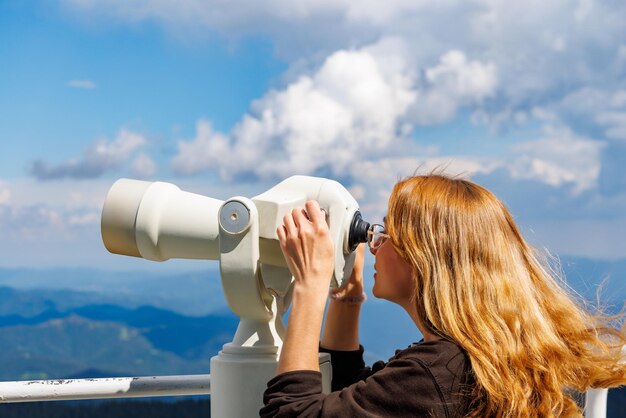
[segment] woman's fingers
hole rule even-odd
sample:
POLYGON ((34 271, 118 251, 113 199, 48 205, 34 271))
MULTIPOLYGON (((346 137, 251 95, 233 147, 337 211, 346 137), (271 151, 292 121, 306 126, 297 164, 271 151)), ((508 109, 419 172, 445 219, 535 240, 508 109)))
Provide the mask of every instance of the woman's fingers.
POLYGON ((298 228, 291 212, 290 214, 286 214, 283 218, 283 224, 285 231, 286 235, 286 239, 288 239, 292 237, 296 237, 298 234, 298 228))
POLYGON ((293 232, 298 234, 298 236, 303 237, 308 234, 315 234, 322 228, 327 229, 325 214, 320 208, 319 203, 313 200, 306 201, 305 208, 298 207, 292 210, 291 214, 285 216, 291 218, 290 220, 286 219, 284 221, 293 222, 295 229, 294 231, 286 224, 288 236, 293 232))
POLYGON ((277 229, 276 232, 281 246, 285 246, 284 245, 286 241, 286 230, 284 225, 280 225, 277 229))
POLYGON ((326 226, 325 213, 321 210, 318 202, 313 200, 306 201, 305 207, 310 221, 314 226, 319 227, 323 225, 326 226))
POLYGON ((293 209, 291 215, 294 222, 298 230, 306 229, 310 225, 310 221, 308 216, 306 212, 305 212, 303 208, 298 207, 293 209))
POLYGON ((318 203, 314 201, 308 201, 304 208, 300 207, 294 209, 283 217, 283 226, 277 229, 277 235, 286 261, 293 275, 297 277, 297 281, 303 281, 308 283, 309 279, 324 278, 319 284, 323 287, 332 275, 334 256, 334 248, 325 219, 325 214, 321 211, 318 203))

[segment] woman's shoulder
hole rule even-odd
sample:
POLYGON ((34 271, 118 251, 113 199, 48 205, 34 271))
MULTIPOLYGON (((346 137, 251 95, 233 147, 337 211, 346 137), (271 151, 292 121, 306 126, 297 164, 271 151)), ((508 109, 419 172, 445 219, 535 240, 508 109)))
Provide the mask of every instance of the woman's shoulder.
POLYGON ((462 368, 469 364, 469 359, 466 353, 459 345, 452 341, 444 339, 439 339, 430 341, 422 341, 415 343, 404 349, 396 351, 395 359, 410 359, 415 360, 425 366, 430 368, 438 366, 443 366, 447 368, 456 365, 453 369, 462 368))

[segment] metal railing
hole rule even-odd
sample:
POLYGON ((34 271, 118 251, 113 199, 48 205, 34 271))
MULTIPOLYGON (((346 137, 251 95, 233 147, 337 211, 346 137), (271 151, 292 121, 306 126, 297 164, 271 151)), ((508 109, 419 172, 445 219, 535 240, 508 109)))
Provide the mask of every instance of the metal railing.
POLYGON ((210 394, 210 375, 191 375, 136 377, 99 378, 87 379, 68 379, 46 380, 0 382, 0 403, 33 402, 63 400, 74 400, 165 396, 205 395, 210 394))
MULTIPOLYGON (((191 375, 136 377, 100 378, 88 379, 67 379, 0 382, 0 403, 35 402, 46 401, 127 398, 142 397, 165 396, 210 395, 210 375, 191 375)), ((591 389, 586 392, 585 418, 606 418, 606 412, 608 389, 591 389)))

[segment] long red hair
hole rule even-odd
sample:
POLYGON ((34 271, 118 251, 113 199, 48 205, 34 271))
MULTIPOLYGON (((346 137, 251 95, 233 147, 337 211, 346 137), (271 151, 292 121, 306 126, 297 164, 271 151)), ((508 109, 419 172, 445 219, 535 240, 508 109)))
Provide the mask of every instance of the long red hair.
POLYGON ((472 417, 541 417, 581 416, 582 412, 570 395, 572 390, 583 391, 591 387, 612 387, 626 384, 626 365, 620 362, 622 349, 626 342, 626 332, 615 318, 589 312, 560 277, 549 268, 540 253, 527 244, 504 204, 486 189, 470 181, 438 175, 412 176, 396 184, 390 198, 387 219, 388 231, 399 255, 410 264, 416 273, 415 304, 420 320, 434 333, 457 342, 469 355, 476 384, 472 394, 472 417))

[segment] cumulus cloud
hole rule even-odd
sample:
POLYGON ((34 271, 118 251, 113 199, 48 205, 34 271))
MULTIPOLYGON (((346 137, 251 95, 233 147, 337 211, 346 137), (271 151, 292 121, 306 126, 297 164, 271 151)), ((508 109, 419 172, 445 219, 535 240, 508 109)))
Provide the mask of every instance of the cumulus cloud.
POLYGON ((543 138, 514 145, 512 149, 514 156, 508 168, 513 178, 528 180, 532 179, 556 186, 567 184, 573 185, 573 192, 578 193, 596 186, 601 167, 601 153, 606 144, 603 142, 579 136, 572 132, 568 128, 548 126, 545 130, 545 134, 543 138))
POLYGON ((605 134, 608 138, 622 140, 626 141, 626 106, 624 106, 624 110, 618 111, 608 111, 600 113, 596 116, 596 119, 599 124, 606 128, 605 134))
POLYGON ((376 160, 365 161, 352 167, 352 177, 356 183, 351 187, 359 191, 364 191, 358 199, 364 213, 377 218, 382 219, 387 209, 387 202, 393 185, 399 180, 405 177, 416 174, 428 174, 434 171, 464 178, 469 178, 477 174, 490 173, 503 165, 500 161, 488 158, 475 158, 460 156, 426 156, 420 157, 389 157, 376 160))
POLYGON ((322 18, 339 18, 346 23, 351 22, 377 26, 385 25, 408 13, 414 13, 428 8, 428 1, 390 0, 384 6, 377 2, 369 0, 356 4, 348 0, 311 0, 297 1, 273 0, 257 2, 250 2, 246 0, 232 0, 228 2, 193 0, 187 1, 183 4, 170 0, 155 2, 148 0, 61 0, 60 3, 73 10, 84 13, 102 13, 127 21, 155 20, 172 27, 192 24, 229 33, 239 33, 261 29, 270 30, 273 23, 281 22, 285 24, 304 23, 322 18))
POLYGON ((72 80, 68 81, 67 86, 73 88, 83 89, 90 90, 94 89, 97 87, 96 83, 90 80, 86 80, 74 79, 76 80, 72 80))
MULTIPOLYGON (((388 196, 393 186, 399 179, 416 173, 426 174, 434 171, 465 178, 486 179, 488 183, 498 186, 503 178, 507 179, 507 187, 518 188, 516 192, 506 189, 504 195, 509 197, 519 195, 526 205, 528 201, 526 196, 536 195, 537 200, 549 195, 554 199, 569 203, 560 206, 559 216, 563 217, 567 206, 575 202, 577 207, 581 206, 580 200, 589 199, 589 193, 597 187, 599 181, 612 184, 611 190, 615 190, 615 184, 619 182, 623 183, 626 176, 616 175, 617 165, 613 163, 611 175, 603 168, 602 161, 607 143, 578 135, 563 125, 548 125, 539 138, 532 138, 510 145, 503 154, 487 156, 441 155, 432 155, 397 157, 388 157, 366 161, 352 167, 351 177, 355 182, 352 187, 356 190, 367 190, 359 201, 366 212, 382 216, 386 210, 388 196), (521 184, 532 184, 524 189, 519 188, 521 184), (582 197, 583 192, 588 194, 582 197)), ((617 213, 621 200, 617 199, 608 212, 617 213)), ((598 197, 595 202, 602 201, 604 206, 608 205, 607 200, 598 197)), ((541 206, 540 212, 546 213, 547 207, 541 206)))
MULTIPOLYGON (((216 170, 224 179, 243 174, 253 174, 261 178, 280 177, 296 173, 313 174, 325 169, 337 176, 347 175, 350 165, 373 152, 384 152, 396 139, 407 135, 407 127, 402 124, 403 116, 416 98, 410 73, 401 71, 389 72, 389 63, 382 65, 370 50, 347 50, 337 52, 328 57, 318 71, 310 76, 302 76, 282 90, 271 91, 252 105, 252 114, 245 115, 229 135, 214 131, 208 122, 200 121, 197 126, 197 135, 192 141, 179 141, 179 152, 171 165, 177 173, 190 174, 204 170, 216 170)), ((403 67, 399 59, 393 66, 403 67)))
POLYGON ((205 170, 214 170, 219 171, 220 167, 217 163, 223 158, 228 158, 230 155, 230 147, 229 140, 225 135, 214 131, 210 122, 205 120, 199 120, 196 126, 196 135, 194 139, 190 141, 179 141, 178 146, 178 155, 172 159, 172 167, 176 173, 188 175, 205 170))
POLYGON ((36 236, 38 230, 40 232, 48 231, 52 228, 57 229, 63 224, 61 214, 56 210, 42 205, 20 206, 12 206, 6 205, 0 207, 0 231, 2 231, 4 236, 14 236, 25 237, 36 236))
POLYGON ((10 199, 10 191, 7 189, 0 189, 0 205, 8 203, 10 199))
MULTIPOLYGON (((91 236, 95 240, 99 235, 99 220, 103 200, 110 183, 99 180, 84 181, 42 182, 32 179, 14 179, 0 182, 0 196, 4 195, 2 190, 11 190, 10 199, 0 202, 0 236, 7 242, 28 246, 34 243, 40 243, 44 240, 49 240, 57 245, 61 242, 78 241, 91 236)), ((64 260, 65 255, 57 254, 64 260)))
MULTIPOLYGON (((13 205, 0 205, 0 235, 7 242, 28 248, 32 245, 38 246, 43 242, 47 242, 53 246, 69 242, 83 244, 87 241, 95 241, 99 234, 100 212, 92 209, 78 209, 72 210, 67 208, 51 206, 44 203, 23 206, 13 205)), ((73 257, 68 257, 69 254, 58 253, 58 248, 51 248, 45 250, 57 255, 60 260, 70 261, 73 257)), ((6 252, 13 252, 13 247, 6 252)))
POLYGON ((251 113, 244 116, 229 134, 214 131, 209 121, 199 120, 195 139, 178 141, 178 155, 172 160, 172 167, 177 174, 193 174, 203 171, 217 171, 223 179, 231 179, 241 175, 253 175, 260 178, 282 177, 296 173, 305 174, 323 173, 338 177, 351 174, 351 166, 373 157, 411 152, 424 153, 425 149, 411 148, 409 139, 414 123, 433 123, 451 119, 461 105, 476 103, 493 94, 497 84, 496 70, 493 64, 470 60, 460 51, 453 50, 443 54, 437 64, 427 69, 424 80, 420 80, 405 59, 406 42, 396 38, 387 38, 358 50, 342 50, 331 54, 313 74, 301 76, 283 89, 271 91, 253 104, 251 113))
POLYGON ((453 50, 444 54, 437 65, 425 70, 426 88, 414 105, 412 111, 412 119, 421 124, 430 124, 441 123, 452 119, 455 115, 458 107, 465 104, 480 103, 486 98, 494 95, 497 87, 497 72, 494 63, 483 63, 477 60, 468 61, 464 53, 458 50, 453 50))
POLYGON ((131 165, 131 169, 135 175, 144 178, 150 177, 154 175, 157 170, 157 166, 153 159, 152 159, 147 155, 142 153, 135 158, 131 165))
POLYGON ((0 237, 12 236, 16 238, 43 235, 54 237, 57 233, 60 238, 75 235, 85 228, 91 228, 91 234, 98 238, 99 234, 93 227, 98 225, 103 201, 113 181, 97 179, 89 180, 71 180, 41 182, 30 178, 19 178, 21 179, 0 180, 0 196, 10 196, 0 203, 0 237), (11 191, 5 195, 2 191, 11 191))
POLYGON ((600 135, 608 139, 626 141, 626 88, 612 90, 586 86, 571 92, 564 97, 556 107, 555 111, 559 113, 564 121, 574 126, 595 130, 600 135))
MULTIPOLYGON (((217 172, 224 179, 229 180, 241 175, 252 175, 262 179, 279 178, 294 174, 320 174, 358 180, 360 187, 388 190, 397 178, 411 173, 417 168, 428 171, 439 167, 452 174, 485 174, 501 169, 517 180, 535 180, 556 187, 566 186, 574 194, 597 186, 605 142, 579 134, 561 123, 553 110, 535 107, 528 112, 516 112, 515 119, 522 125, 531 117, 544 124, 543 136, 510 145, 506 154, 479 158, 462 155, 440 155, 435 149, 412 146, 413 123, 438 123, 452 118, 458 107, 472 103, 478 104, 495 93, 498 83, 496 67, 492 64, 469 59, 460 51, 453 50, 442 55, 437 64, 426 69, 422 81, 411 70, 401 52, 407 45, 398 39, 387 39, 359 50, 339 51, 329 57, 313 75, 301 77, 282 90, 272 91, 253 104, 253 113, 245 116, 229 134, 214 131, 209 121, 199 120, 195 139, 178 141, 179 152, 172 162, 173 169, 180 174, 193 174, 203 171, 217 172)), ((621 103, 618 96, 612 103, 621 103)), ((599 100, 589 99, 592 104, 599 100)))
MULTIPOLYGON (((579 90, 581 94, 595 90, 606 96, 626 89, 623 72, 626 67, 626 47, 622 36, 626 28, 626 3, 558 0, 550 1, 509 2, 488 0, 392 0, 387 2, 339 0, 310 0, 300 1, 272 0, 251 3, 245 0, 223 2, 218 0, 177 2, 168 0, 156 2, 145 0, 59 0, 64 8, 78 15, 130 22, 153 21, 181 36, 193 36, 199 32, 218 32, 236 39, 259 35, 271 39, 278 53, 288 62, 294 64, 290 72, 318 67, 340 51, 368 50, 369 46, 390 38, 400 39, 405 47, 393 51, 404 64, 394 70, 399 77, 411 76, 416 79, 415 97, 409 120, 419 124, 441 124, 451 119, 460 106, 468 106, 480 116, 479 120, 495 129, 512 124, 526 123, 531 110, 536 107, 549 109, 575 129, 582 121, 562 106, 562 101, 579 90)), ((605 138, 624 139, 623 104, 617 109, 603 107, 589 110, 583 118, 589 126, 601 130, 605 138)), ((299 84, 297 75, 291 86, 299 84)))
POLYGON ((8 204, 11 198, 11 191, 8 186, 4 182, 0 180, 0 205, 8 204))
MULTIPOLYGON (((413 173, 416 168, 448 167, 448 171, 488 179, 507 178, 506 188, 521 186, 540 191, 542 198, 554 192, 564 212, 571 202, 582 208, 612 199, 611 214, 623 213, 623 199, 626 128, 626 46, 622 37, 626 29, 626 3, 560 0, 516 2, 485 0, 391 0, 384 3, 374 1, 324 0, 250 2, 246 0, 219 1, 77 0, 60 0, 68 11, 129 22, 154 21, 177 36, 216 31, 234 40, 256 35, 271 40, 279 57, 291 65, 285 76, 285 85, 265 93, 229 132, 219 132, 206 120, 198 120, 195 137, 180 140, 171 167, 176 173, 186 175, 209 171, 226 180, 247 176, 271 180, 296 173, 322 175, 343 179, 372 211, 384 212, 387 194, 397 177, 413 173), (499 142, 499 133, 527 127, 544 129, 542 134, 517 142, 497 145, 497 154, 478 157, 464 148, 444 156, 435 145, 421 146, 416 125, 443 125, 459 115, 471 115, 474 123, 488 126, 499 142)), ((522 194, 523 205, 530 200, 522 194)))
POLYGON ((102 140, 98 141, 94 144, 83 154, 82 158, 72 159, 56 165, 52 165, 42 160, 37 160, 32 163, 30 169, 30 174, 41 180, 48 180, 66 178, 81 179, 98 177, 107 171, 118 167, 128 160, 133 154, 138 149, 145 145, 146 141, 142 135, 138 134, 122 129, 113 141, 102 140))

